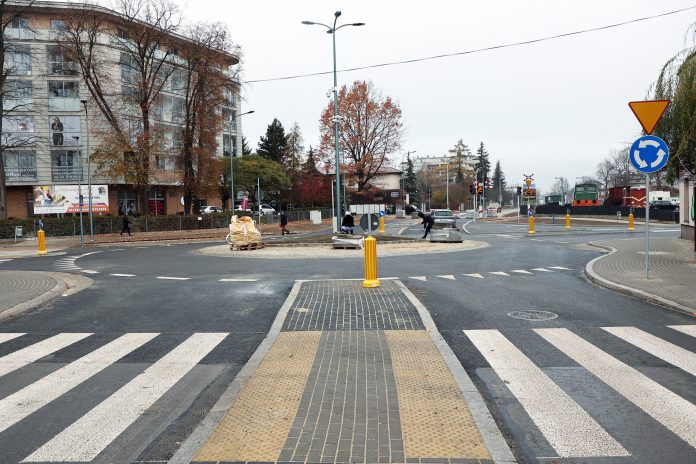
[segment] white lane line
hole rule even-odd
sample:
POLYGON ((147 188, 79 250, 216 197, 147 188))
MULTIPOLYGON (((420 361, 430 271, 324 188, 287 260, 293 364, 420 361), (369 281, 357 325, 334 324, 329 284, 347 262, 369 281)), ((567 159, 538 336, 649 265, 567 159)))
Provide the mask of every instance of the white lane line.
POLYGON ((438 275, 437 277, 444 279, 452 280, 456 280, 455 276, 453 275, 438 275))
POLYGON ((421 281, 427 281, 427 278, 424 276, 411 276, 409 278, 421 281))
POLYGON ((159 276, 155 278, 157 279, 164 280, 174 280, 181 281, 188 280, 191 278, 187 277, 175 277, 163 276, 159 276))
POLYGON ((82 272, 88 274, 98 274, 99 272, 100 271, 90 270, 84 270, 83 268, 82 272))
POLYGON ((554 243, 561 244, 566 244, 569 242, 563 241, 554 241, 554 243))
POLYGON ((31 363, 81 340, 93 334, 91 333, 62 333, 4 356, 0 360, 0 377, 31 363))
POLYGON ((639 329, 634 327, 602 327, 602 329, 663 360, 691 374, 696 376, 696 354, 639 329))
POLYGON ((0 259, 0 263, 5 262, 7 262, 12 261, 11 257, 10 259, 0 259))
POLYGON ((222 278, 224 279, 219 279, 220 282, 254 282, 258 281, 258 279, 240 278, 222 278))
POLYGON ((511 272, 517 273, 520 274, 534 274, 526 270, 512 270, 511 272))
POLYGON ((692 446, 696 448, 696 406, 646 376, 584 340, 567 329, 534 329, 538 334, 616 391, 692 446))
POLYGON ((523 407, 537 427, 560 457, 629 456, 628 452, 613 438, 579 405, 526 356, 497 330, 464 330, 465 333, 523 407))
POLYGON ((573 269, 569 268, 560 266, 552 266, 548 268, 550 269, 565 270, 571 271, 573 269))
POLYGON ((19 337, 25 335, 25 333, 0 333, 0 343, 3 343, 19 337))
POLYGON ((483 279, 485 277, 478 273, 473 273, 469 274, 463 274, 461 275, 466 276, 470 277, 483 279))
POLYGON ((118 273, 114 273, 109 275, 112 275, 110 276, 123 277, 133 277, 136 275, 130 274, 124 274, 118 273))
POLYGON ((0 432, 5 430, 109 366, 124 356, 148 342, 159 334, 153 333, 128 333, 58 370, 46 376, 0 401, 0 432))
POLYGON ((554 272, 550 270, 549 269, 541 268, 535 268, 530 270, 533 270, 531 271, 548 272, 554 272))
POLYGON ((22 462, 91 462, 100 453, 197 364, 226 337, 228 333, 196 333, 148 368, 143 372, 26 458, 22 462))
POLYGON ((673 325, 671 326, 667 326, 670 328, 691 336, 696 338, 696 325, 673 325))
POLYGON ((489 272, 489 274, 501 276, 508 276, 510 275, 506 273, 501 271, 498 271, 494 272, 489 272))

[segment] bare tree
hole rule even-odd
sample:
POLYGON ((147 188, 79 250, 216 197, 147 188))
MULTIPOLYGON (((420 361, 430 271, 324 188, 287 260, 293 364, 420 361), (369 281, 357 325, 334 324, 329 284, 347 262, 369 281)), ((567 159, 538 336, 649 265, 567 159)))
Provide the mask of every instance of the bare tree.
MULTIPOLYGON (((107 18, 103 12, 88 5, 80 5, 80 14, 71 14, 64 18, 65 23, 59 38, 65 56, 76 63, 83 81, 91 96, 91 104, 96 106, 107 125, 102 134, 102 143, 94 156, 101 171, 113 178, 122 178, 133 185, 139 200, 141 213, 148 213, 147 191, 151 184, 151 170, 159 163, 160 145, 160 129, 153 126, 153 110, 174 68, 171 63, 181 41, 176 35, 180 28, 180 18, 176 5, 166 0, 116 0, 115 7, 120 19, 107 18), (113 46, 120 50, 120 57, 115 61, 112 55, 113 46), (110 46, 102 44, 103 37, 109 37, 110 46), (120 68, 120 75, 114 76, 114 69, 120 68)), ((94 125, 96 133, 100 125, 94 125)))
POLYGON ((27 47, 13 44, 7 34, 9 28, 30 31, 29 27, 23 15, 33 4, 35 0, 14 0, 8 5, 7 0, 0 0, 0 16, 1 20, 0 43, 0 134, 2 134, 0 141, 0 219, 7 219, 7 195, 5 161, 7 153, 13 150, 35 147, 37 140, 34 131, 34 125, 33 116, 22 112, 33 109, 23 99, 28 88, 23 82, 10 78, 23 66, 31 64, 31 55, 27 47))
POLYGON ((613 159, 610 157, 608 157, 598 164, 596 172, 596 176, 601 183, 601 187, 606 193, 610 187, 614 187, 612 182, 615 176, 616 167, 615 167, 613 159))
POLYGON ((557 195, 563 195, 564 201, 568 201, 570 197, 571 188, 568 179, 564 177, 558 177, 555 181, 551 188, 550 193, 557 195))

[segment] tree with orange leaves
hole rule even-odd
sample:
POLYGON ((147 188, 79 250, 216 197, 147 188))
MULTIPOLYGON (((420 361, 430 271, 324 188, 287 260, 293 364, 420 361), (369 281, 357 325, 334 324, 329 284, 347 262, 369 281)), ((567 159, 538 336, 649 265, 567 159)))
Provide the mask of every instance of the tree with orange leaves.
MULTIPOLYGON (((383 97, 380 92, 376 91, 371 83, 364 81, 356 81, 349 89, 343 85, 338 94, 339 133, 339 154, 342 161, 341 171, 346 172, 357 187, 357 193, 360 197, 369 187, 370 180, 376 175, 380 168, 386 164, 388 156, 400 149, 403 132, 402 113, 398 105, 389 97, 383 97)), ((325 163, 333 165, 335 157, 335 146, 333 114, 333 101, 323 111, 320 120, 320 156, 325 163)))

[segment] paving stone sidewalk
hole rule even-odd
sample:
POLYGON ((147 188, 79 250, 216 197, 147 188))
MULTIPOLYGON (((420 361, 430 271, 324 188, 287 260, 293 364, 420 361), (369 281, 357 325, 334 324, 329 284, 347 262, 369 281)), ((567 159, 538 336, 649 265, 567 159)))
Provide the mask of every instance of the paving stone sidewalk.
POLYGON ((192 461, 202 463, 491 463, 493 459, 469 406, 452 372, 425 328, 418 310, 396 281, 384 281, 379 289, 364 289, 358 281, 303 282, 272 346, 192 461))
POLYGON ((588 266, 588 275, 592 278, 592 272, 601 278, 597 283, 602 284, 602 279, 626 288, 615 288, 637 297, 660 303, 676 303, 671 307, 696 314, 696 254, 693 247, 693 242, 676 238, 656 238, 650 240, 649 269, 649 279, 645 278, 644 261, 645 242, 642 236, 627 240, 597 241, 592 243, 600 246, 611 247, 618 251, 600 258, 588 266))
POLYGON ((42 272, 28 271, 0 271, 0 321, 3 317, 3 314, 8 312, 19 306, 37 298, 50 294, 61 283, 53 277, 42 272))

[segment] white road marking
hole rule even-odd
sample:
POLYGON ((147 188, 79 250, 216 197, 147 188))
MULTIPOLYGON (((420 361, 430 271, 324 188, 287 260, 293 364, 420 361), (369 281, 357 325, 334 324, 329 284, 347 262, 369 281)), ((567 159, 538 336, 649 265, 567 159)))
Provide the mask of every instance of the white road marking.
POLYGON ((82 270, 83 273, 92 274, 98 274, 99 272, 100 271, 90 270, 82 270))
POLYGON ((60 369, 35 382, 11 395, 0 400, 0 433, 91 377, 95 375, 121 358, 156 337, 157 333, 132 333, 126 334, 60 369))
POLYGON ((566 244, 569 242, 563 241, 554 241, 554 243, 561 244, 566 244))
POLYGON ((0 377, 31 363, 81 340, 93 334, 91 333, 62 333, 4 356, 0 358, 0 377))
POLYGON ((534 274, 530 272, 525 270, 512 270, 511 272, 522 274, 534 274))
POLYGON ((567 329, 533 329, 550 343, 563 352, 620 394, 640 408, 693 447, 696 447, 696 406, 639 372, 584 340, 567 329))
POLYGON ((477 273, 472 273, 470 274, 462 274, 463 276, 467 276, 477 278, 483 279, 484 278, 481 274, 477 273))
POLYGON ((691 336, 696 338, 696 325, 673 325, 671 326, 667 326, 670 328, 691 336))
POLYGON ((506 273, 501 271, 498 271, 494 272, 489 272, 489 274, 501 276, 508 276, 510 275, 506 273))
POLYGON ((226 337, 227 333, 195 333, 190 337, 124 386, 26 458, 22 462, 91 462, 100 453, 197 364, 226 337))
POLYGON ((663 360, 691 374, 696 376, 696 354, 639 329, 634 327, 602 327, 602 329, 663 360))
POLYGON ((25 333, 0 333, 0 343, 3 343, 19 337, 25 335, 25 333))
POLYGON ((118 273, 114 273, 109 275, 112 275, 110 276, 123 277, 133 277, 136 275, 130 274, 124 274, 118 273))
POLYGON ((531 271, 548 272, 553 272, 553 271, 543 268, 535 268, 530 270, 533 270, 531 271))
POLYGON ((613 438, 580 406, 527 357, 497 330, 464 330, 465 333, 527 412, 534 423, 560 457, 629 456, 630 454, 613 438))
POLYGON ((439 275, 436 277, 439 277, 445 279, 452 280, 456 280, 455 276, 453 275, 439 275))
POLYGON ((6 259, 0 259, 0 263, 4 262, 8 262, 13 260, 10 258, 6 259))
POLYGON ((565 270, 571 271, 572 269, 566 267, 558 266, 552 266, 548 268, 550 269, 565 270))
POLYGON ((188 280, 191 278, 187 277, 175 277, 163 276, 159 276, 155 278, 157 279, 164 280, 174 280, 181 281, 188 280))
POLYGON ((238 278, 222 278, 224 279, 219 279, 220 282, 254 282, 258 281, 258 279, 238 278))
POLYGON ((427 281, 426 277, 424 276, 412 276, 408 278, 423 281, 427 281))

